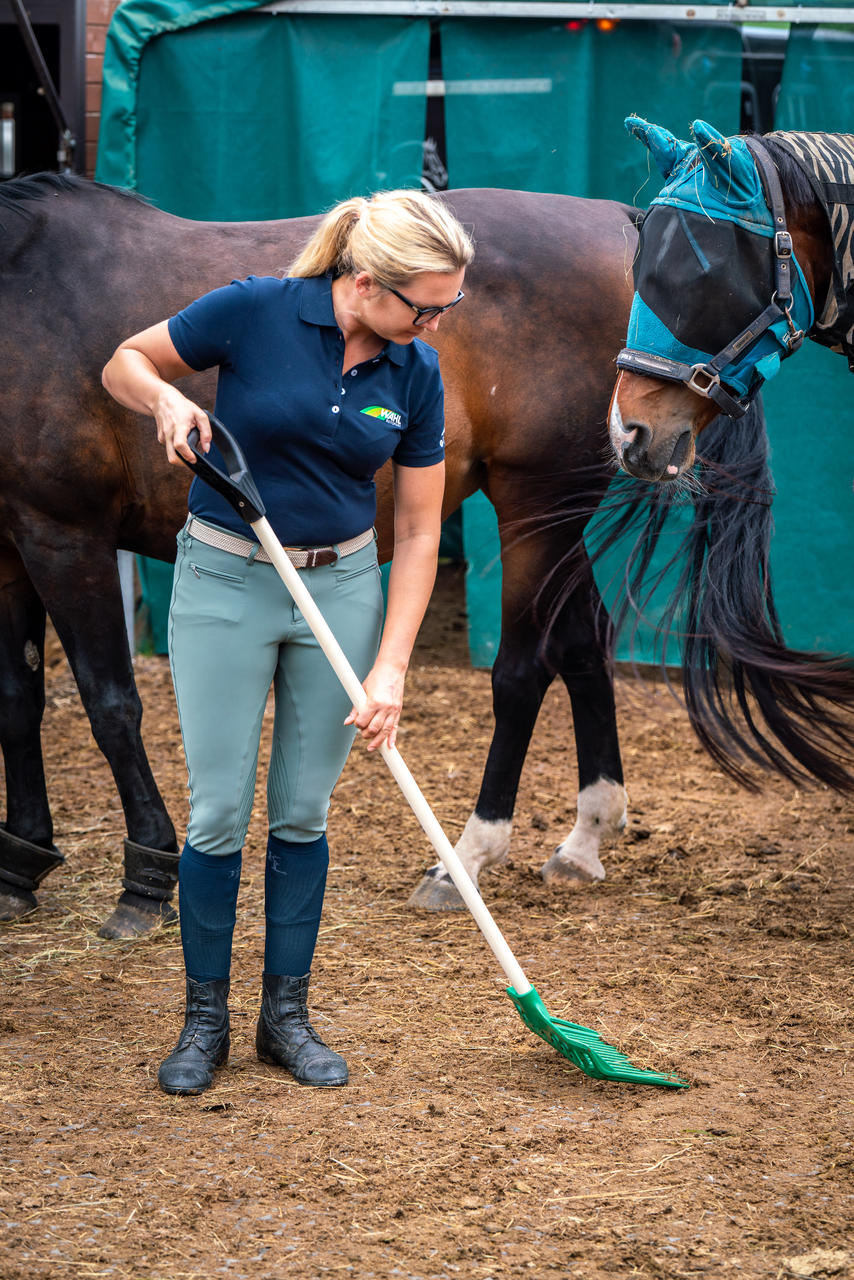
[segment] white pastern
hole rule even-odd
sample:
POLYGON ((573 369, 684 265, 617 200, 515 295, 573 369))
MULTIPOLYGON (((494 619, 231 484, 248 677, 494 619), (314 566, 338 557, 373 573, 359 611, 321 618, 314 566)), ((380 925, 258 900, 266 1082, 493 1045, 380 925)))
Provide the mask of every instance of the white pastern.
POLYGON ((576 825, 543 869, 543 875, 547 882, 572 880, 583 882, 602 881, 605 877, 605 870, 600 859, 601 846, 611 846, 625 827, 627 818, 627 794, 623 785, 601 777, 597 782, 583 789, 578 796, 576 825))
MULTIPOLYGON (((469 818, 463 831, 455 847, 455 851, 476 885, 481 871, 505 862, 509 852, 512 829, 512 820, 486 821, 473 814, 469 818)), ((436 872, 449 879, 444 868, 439 865, 436 872)))

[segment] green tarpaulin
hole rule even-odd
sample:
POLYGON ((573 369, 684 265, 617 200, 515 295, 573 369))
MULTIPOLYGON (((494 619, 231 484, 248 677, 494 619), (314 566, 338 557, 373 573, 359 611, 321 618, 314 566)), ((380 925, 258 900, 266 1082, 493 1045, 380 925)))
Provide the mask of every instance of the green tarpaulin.
MULTIPOLYGON (((633 112, 681 131, 694 116, 711 118, 728 133, 738 130, 742 63, 740 34, 734 27, 627 23, 605 32, 595 26, 521 20, 458 20, 442 22, 442 41, 449 179, 451 186, 497 186, 645 203, 659 188, 658 174, 649 175, 649 153, 626 135, 622 120, 633 112)), ((471 654, 475 665, 491 665, 499 645, 501 568, 494 511, 480 496, 466 503, 464 525, 471 654)), ((646 627, 639 635, 634 656, 640 661, 653 660, 654 630, 646 627)), ((603 565, 598 578, 604 595, 621 562, 619 552, 603 565)), ((627 644, 620 656, 629 657, 627 644)))
POLYGON ((141 59, 149 44, 163 34, 186 30, 205 22, 258 7, 259 0, 212 0, 204 5, 191 0, 124 0, 114 12, 107 35, 103 68, 103 92, 99 131, 96 180, 136 190, 137 100, 141 59))
POLYGON ((854 132, 854 28, 836 29, 806 25, 802 27, 792 27, 787 45, 782 84, 775 114, 775 128, 785 130, 854 132))
POLYGON ((156 202, 183 216, 218 220, 245 220, 306 215, 327 207, 344 198, 382 188, 420 185, 426 94, 396 96, 391 89, 396 81, 426 78, 429 24, 384 17, 364 19, 354 30, 353 19, 334 17, 287 17, 259 14, 206 24, 189 39, 165 35, 154 43, 141 62, 138 115, 138 188, 156 202))
POLYGON ((492 186, 642 202, 657 191, 657 177, 649 181, 648 153, 624 133, 623 118, 633 112, 677 130, 695 116, 713 119, 728 133, 738 130, 741 74, 741 39, 736 28, 724 26, 675 27, 671 24, 624 23, 606 32, 589 23, 578 29, 548 21, 459 19, 441 24, 449 182, 451 186, 492 186))
POLYGON ((107 127, 99 144, 98 179, 134 187, 159 206, 181 216, 211 220, 247 220, 294 216, 316 212, 346 197, 382 188, 420 184, 426 93, 393 94, 396 81, 426 81, 430 24, 398 18, 289 17, 260 13, 224 17, 150 39, 138 59, 118 58, 110 45, 105 61, 105 86, 135 70, 135 109, 126 106, 131 84, 121 86, 122 111, 108 101, 107 127))
MULTIPOLYGON (((725 133, 738 132, 741 76, 740 35, 733 27, 687 29, 669 24, 626 24, 608 33, 589 26, 571 32, 559 23, 447 21, 443 26, 444 73, 452 88, 446 100, 451 185, 501 185, 612 198, 645 205, 661 184, 657 174, 648 175, 648 152, 624 134, 622 118, 632 111, 664 125, 684 137, 693 118, 706 118, 725 133), (472 92, 472 81, 480 81, 484 92, 472 92)), ((792 647, 854 652, 854 518, 850 463, 835 468, 833 460, 850 459, 850 405, 854 385, 844 359, 808 344, 767 387, 765 398, 776 487, 772 572, 785 637, 792 647)), ((850 32, 795 27, 790 37, 774 127, 850 131, 854 126, 854 41, 850 32)), ((472 661, 490 666, 500 639, 500 563, 495 515, 481 496, 466 504, 464 523, 472 661)), ((660 656, 654 626, 641 626, 633 651, 624 640, 619 656, 649 662, 660 656)), ((618 550, 600 566, 596 577, 607 601, 629 547, 618 550)), ((681 535, 677 518, 667 539, 668 553, 681 535)))

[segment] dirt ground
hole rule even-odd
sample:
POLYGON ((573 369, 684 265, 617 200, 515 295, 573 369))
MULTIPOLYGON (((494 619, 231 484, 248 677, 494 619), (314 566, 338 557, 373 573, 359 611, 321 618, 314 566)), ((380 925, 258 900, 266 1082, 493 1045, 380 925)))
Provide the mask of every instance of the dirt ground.
MULTIPOLYGON (((759 795, 744 794, 716 771, 691 738, 684 713, 663 688, 619 681, 620 726, 631 806, 628 832, 606 857, 607 882, 584 892, 547 890, 538 870, 573 822, 576 789, 574 751, 566 694, 553 687, 541 714, 520 789, 511 861, 481 884, 485 899, 551 1013, 591 1026, 639 1065, 681 1073, 691 1084, 685 1091, 593 1081, 525 1029, 503 991, 500 970, 467 914, 426 915, 407 908, 407 896, 433 855, 380 760, 356 747, 334 798, 330 832, 333 863, 312 988, 317 1025, 350 1062, 350 1087, 329 1091, 304 1089, 253 1055, 263 942, 264 804, 260 792, 244 863, 232 989, 233 1053, 213 1088, 200 1098, 171 1098, 158 1091, 155 1071, 180 1029, 183 995, 179 940, 174 926, 130 945, 101 941, 95 934, 119 892, 122 816, 110 775, 95 747, 63 658, 52 652, 44 739, 58 841, 68 861, 42 885, 39 912, 2 932, 1 1280, 130 1277, 182 1280, 341 1276, 484 1280, 523 1277, 854 1276, 854 1092, 850 918, 854 876, 854 803, 771 779, 759 795)), ((458 835, 475 801, 491 731, 489 674, 467 667, 460 571, 445 569, 411 672, 402 751, 452 839, 458 835)), ((186 817, 185 774, 166 660, 137 659, 147 748, 180 835, 186 817)))

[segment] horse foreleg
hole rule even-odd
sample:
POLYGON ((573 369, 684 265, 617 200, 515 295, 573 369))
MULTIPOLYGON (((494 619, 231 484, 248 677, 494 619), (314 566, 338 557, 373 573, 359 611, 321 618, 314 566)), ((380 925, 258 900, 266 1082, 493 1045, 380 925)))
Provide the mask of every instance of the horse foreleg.
POLYGON ((169 903, 177 880, 177 848, 174 828, 159 792, 144 749, 140 731, 142 707, 134 682, 115 554, 110 544, 86 538, 75 530, 73 559, 55 551, 56 546, 68 546, 68 538, 54 537, 52 555, 30 545, 24 556, 34 582, 48 609, 71 666, 96 741, 112 771, 124 811, 128 835, 125 845, 124 889, 115 910, 99 931, 103 937, 133 937, 176 915, 169 903))
POLYGON ((627 796, 623 783, 612 678, 598 636, 595 613, 598 602, 592 582, 589 590, 583 589, 587 607, 575 597, 572 610, 558 620, 555 638, 560 647, 560 672, 570 696, 577 753, 579 781, 576 823, 568 837, 560 844, 542 870, 546 883, 578 886, 605 879, 605 872, 600 856, 601 848, 613 845, 626 824, 627 796))
MULTIPOLYGON (((625 826, 627 802, 620 757, 613 688, 602 639, 600 603, 590 572, 551 622, 545 642, 542 628, 533 621, 531 609, 519 616, 518 606, 506 609, 501 643, 492 675, 495 729, 477 805, 455 849, 476 883, 481 870, 505 861, 510 847, 512 820, 521 772, 542 700, 555 674, 560 673, 570 694, 578 759, 579 786, 576 825, 541 870, 546 883, 579 886, 605 879, 600 850, 613 844, 625 826)), ((410 898, 410 904, 431 910, 461 909, 463 903, 441 863, 428 870, 410 898)))
POLYGON ((7 808, 5 823, 0 826, 0 920, 13 920, 37 906, 34 891, 46 874, 64 860, 53 845, 53 827, 48 803, 39 729, 44 709, 44 656, 45 610, 17 554, 10 547, 0 550, 0 746, 4 758, 7 808))
MULTIPOLYGON (((505 626, 492 672, 493 708, 495 727, 477 803, 454 850, 477 885, 480 872, 506 860, 510 845, 513 812, 522 769, 540 706, 553 677, 538 655, 540 633, 528 624, 519 623, 511 629, 505 626)), ((450 877, 441 863, 429 868, 409 899, 410 904, 429 910, 460 910, 464 905, 450 877)))

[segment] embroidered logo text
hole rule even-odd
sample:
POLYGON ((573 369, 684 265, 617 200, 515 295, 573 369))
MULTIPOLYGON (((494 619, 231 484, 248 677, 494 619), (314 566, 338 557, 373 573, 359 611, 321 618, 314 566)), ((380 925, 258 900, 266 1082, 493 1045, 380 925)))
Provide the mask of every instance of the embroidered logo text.
POLYGON ((378 406, 370 406, 361 410, 362 413, 372 417, 380 419, 392 426, 399 428, 403 426, 401 415, 396 412, 386 408, 378 406))

